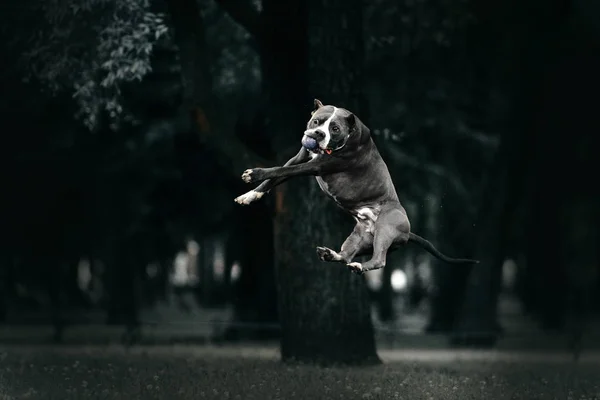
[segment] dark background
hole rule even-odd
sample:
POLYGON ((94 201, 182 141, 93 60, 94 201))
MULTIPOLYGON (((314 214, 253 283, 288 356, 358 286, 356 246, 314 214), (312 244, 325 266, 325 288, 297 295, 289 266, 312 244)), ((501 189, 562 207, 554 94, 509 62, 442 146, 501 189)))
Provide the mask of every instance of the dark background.
POLYGON ((517 337, 532 347, 548 339, 548 346, 574 350, 600 343, 594 333, 600 305, 598 158, 600 67, 600 7, 592 0, 371 0, 239 0, 22 1, 0 5, 1 64, 0 89, 2 185, 0 195, 0 319, 3 343, 110 341, 112 331, 126 345, 159 340, 224 343, 248 340, 279 340, 283 358, 313 361, 369 362, 377 359, 376 348, 405 343, 406 337, 442 337, 449 346, 505 346, 517 337), (289 181, 249 207, 238 206, 232 199, 252 188, 239 179, 245 168, 280 165, 296 153, 314 98, 353 111, 368 125, 391 173, 414 230, 449 255, 482 260, 476 267, 445 265, 411 244, 392 256, 385 269, 359 277, 340 267, 320 263, 314 250, 318 244, 337 249, 352 228, 351 219, 336 209, 309 177, 289 181))

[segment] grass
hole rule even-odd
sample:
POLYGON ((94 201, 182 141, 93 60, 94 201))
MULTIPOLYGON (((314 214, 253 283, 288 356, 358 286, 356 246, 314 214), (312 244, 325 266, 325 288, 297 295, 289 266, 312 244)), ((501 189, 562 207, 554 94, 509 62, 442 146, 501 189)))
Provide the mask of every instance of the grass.
POLYGON ((397 361, 378 366, 361 368, 322 368, 306 365, 286 365, 279 362, 275 351, 240 348, 217 350, 203 347, 151 348, 129 352, 119 348, 15 347, 0 350, 0 399, 61 399, 250 399, 262 400, 277 399, 402 399, 410 400, 431 399, 483 400, 502 399, 554 399, 569 400, 600 399, 600 366, 596 363, 572 363, 564 360, 555 362, 525 361, 515 357, 503 360, 487 361, 481 358, 436 358, 434 354, 419 361, 397 361))

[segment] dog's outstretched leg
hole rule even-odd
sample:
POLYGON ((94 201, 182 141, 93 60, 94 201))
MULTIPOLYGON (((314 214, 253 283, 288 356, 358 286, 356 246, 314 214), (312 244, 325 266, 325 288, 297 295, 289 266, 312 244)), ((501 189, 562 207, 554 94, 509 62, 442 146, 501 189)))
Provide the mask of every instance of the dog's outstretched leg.
MULTIPOLYGON (((235 202, 242 205, 247 205, 255 201, 260 199, 273 188, 289 179, 290 178, 272 178, 264 181, 254 189, 235 198, 235 202)), ((296 165, 305 162, 309 160, 309 155, 307 150, 301 147, 298 153, 284 164, 284 166, 296 165)))
POLYGON ((380 215, 375 225, 373 245, 373 255, 371 259, 364 263, 354 262, 347 263, 347 266, 355 273, 360 274, 372 270, 379 269, 385 267, 388 250, 395 243, 406 243, 408 240, 408 230, 409 232, 408 220, 401 210, 394 208, 380 215))
POLYGON ((243 194, 239 196, 234 199, 235 202, 241 205, 248 205, 253 202, 260 199, 266 192, 267 191, 263 191, 256 189, 252 190, 243 194))
POLYGON ((330 262, 348 262, 343 259, 341 255, 333 250, 326 247, 320 247, 320 246, 316 248, 317 254, 319 258, 321 261, 330 262))
POLYGON ((280 167, 262 168, 255 168, 244 171, 241 177, 244 182, 249 183, 264 181, 270 179, 285 179, 302 176, 317 176, 336 173, 344 171, 345 166, 343 158, 337 157, 328 157, 322 158, 318 157, 310 162, 304 162, 291 165, 285 165, 280 167))
POLYGON ((371 249, 373 244, 373 236, 367 232, 364 226, 358 223, 354 228, 353 231, 347 238, 342 245, 339 253, 326 247, 317 247, 317 254, 322 261, 333 262, 350 263, 354 258, 354 257, 371 249))

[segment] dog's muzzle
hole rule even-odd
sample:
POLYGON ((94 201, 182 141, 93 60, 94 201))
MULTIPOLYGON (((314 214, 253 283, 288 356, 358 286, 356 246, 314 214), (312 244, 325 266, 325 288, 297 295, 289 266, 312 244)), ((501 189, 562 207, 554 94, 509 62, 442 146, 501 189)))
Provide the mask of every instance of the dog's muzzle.
POLYGON ((314 130, 306 130, 302 139, 302 146, 308 150, 314 153, 324 153, 331 154, 332 150, 330 149, 320 147, 320 143, 326 137, 325 133, 319 129, 314 130))

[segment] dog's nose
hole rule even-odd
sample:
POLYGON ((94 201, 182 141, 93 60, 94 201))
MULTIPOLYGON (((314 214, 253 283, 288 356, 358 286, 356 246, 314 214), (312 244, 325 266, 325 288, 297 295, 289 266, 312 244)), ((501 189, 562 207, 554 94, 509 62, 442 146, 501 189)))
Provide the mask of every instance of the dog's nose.
POLYGON ((319 141, 325 138, 326 135, 325 134, 322 130, 317 129, 317 130, 311 131, 307 131, 306 130, 305 135, 319 141))

